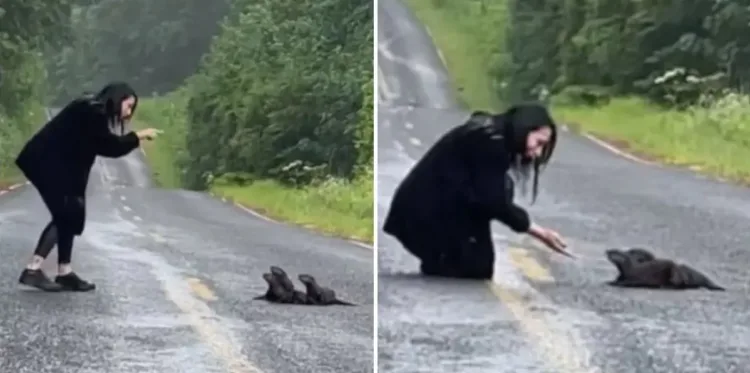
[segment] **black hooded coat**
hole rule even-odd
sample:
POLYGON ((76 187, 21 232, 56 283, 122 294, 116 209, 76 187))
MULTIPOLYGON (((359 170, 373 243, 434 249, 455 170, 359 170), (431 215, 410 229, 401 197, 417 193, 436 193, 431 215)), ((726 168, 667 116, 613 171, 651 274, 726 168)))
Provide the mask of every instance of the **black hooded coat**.
POLYGON ((474 275, 458 275, 462 277, 491 277, 494 266, 494 253, 490 224, 493 219, 499 220, 515 232, 527 232, 531 223, 526 210, 514 203, 514 183, 507 172, 525 150, 528 133, 548 124, 556 137, 555 126, 545 107, 534 105, 519 105, 511 108, 503 114, 493 115, 483 112, 476 112, 463 124, 452 129, 441 137, 411 170, 395 191, 384 225, 384 231, 398 239, 407 250, 422 260, 423 265, 431 263, 439 266, 462 267, 474 275))
POLYGON ((91 169, 97 155, 114 158, 124 156, 139 146, 139 139, 133 131, 123 135, 114 134, 113 127, 118 127, 122 133, 122 123, 119 119, 122 101, 131 96, 138 98, 132 88, 125 83, 111 83, 95 95, 77 98, 66 106, 37 132, 25 145, 16 159, 16 163, 31 184, 35 185, 52 216, 53 221, 59 229, 65 229, 74 234, 79 235, 83 232, 85 224, 85 195, 91 169))

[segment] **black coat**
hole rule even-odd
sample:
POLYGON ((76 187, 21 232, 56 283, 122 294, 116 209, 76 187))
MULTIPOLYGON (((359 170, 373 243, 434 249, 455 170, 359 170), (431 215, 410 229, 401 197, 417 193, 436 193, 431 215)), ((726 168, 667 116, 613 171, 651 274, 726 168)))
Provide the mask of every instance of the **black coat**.
POLYGON ((75 234, 82 234, 85 223, 85 194, 90 172, 97 155, 108 157, 122 157, 139 146, 139 140, 136 134, 131 132, 121 136, 114 134, 109 128, 110 118, 103 102, 92 99, 82 98, 74 101, 65 107, 33 136, 26 144, 16 159, 16 163, 31 183, 37 188, 49 210, 58 229, 68 229, 75 234))
POLYGON ((530 226, 530 218, 525 210, 513 202, 513 181, 508 174, 511 164, 525 147, 525 139, 531 129, 551 122, 544 109, 521 107, 515 124, 507 114, 495 115, 479 112, 473 113, 467 122, 450 130, 437 141, 410 171, 395 191, 384 225, 384 231, 398 239, 410 252, 423 260, 473 247, 469 250, 482 250, 487 258, 494 258, 490 226, 493 219, 500 221, 516 232, 526 232, 530 226))

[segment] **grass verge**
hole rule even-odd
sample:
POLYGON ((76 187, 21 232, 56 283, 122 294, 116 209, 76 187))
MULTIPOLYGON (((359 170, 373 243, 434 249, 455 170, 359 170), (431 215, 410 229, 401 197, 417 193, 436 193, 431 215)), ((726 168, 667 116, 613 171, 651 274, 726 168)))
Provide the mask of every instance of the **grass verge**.
POLYGON ((2 190, 6 190, 10 187, 17 184, 22 183, 24 179, 20 175, 16 174, 12 174, 8 175, 0 176, 0 191, 2 190))
POLYGON ((290 188, 270 180, 258 181, 246 186, 228 185, 214 185, 212 191, 270 217, 294 223, 310 229, 336 236, 372 243, 373 237, 372 177, 362 176, 353 182, 338 180, 332 180, 304 188, 290 188))
MULTIPOLYGON (((212 186, 210 191, 270 217, 295 224, 330 235, 371 243, 373 242, 373 180, 371 172, 363 175, 352 182, 334 179, 304 188, 290 188, 270 180, 257 181, 247 185, 216 184, 212 186)), ((139 105, 135 128, 155 127, 163 130, 164 134, 153 142, 144 144, 144 149, 154 180, 159 186, 167 188, 181 188, 181 173, 177 162, 185 150, 185 124, 187 120, 184 113, 185 95, 178 91, 168 96, 144 99, 139 105)))
MULTIPOLYGON (((750 118, 750 102, 746 97, 732 96, 708 108, 694 108, 683 112, 662 109, 637 98, 617 98, 608 104, 600 107, 553 106, 554 115, 560 122, 573 123, 580 130, 591 133, 615 146, 635 153, 644 158, 679 165, 688 165, 695 170, 750 185, 750 125, 746 124, 750 118)), ((482 2, 467 2, 431 0, 406 0, 417 17, 429 29, 437 48, 441 50, 455 86, 463 88, 457 92, 466 105, 474 109, 502 110, 503 104, 488 82, 490 62, 502 56, 502 21, 508 17, 504 1, 481 9, 482 2)))
POLYGON ((165 132, 153 141, 144 143, 142 147, 151 171, 153 180, 156 185, 165 188, 181 188, 181 171, 178 165, 178 161, 185 149, 186 118, 185 114, 186 95, 179 91, 168 96, 142 99, 139 103, 136 116, 138 120, 134 121, 135 128, 155 127, 165 132))
POLYGON ((407 0, 406 2, 418 18, 428 29, 436 46, 441 52, 447 68, 451 75, 459 97, 465 105, 478 110, 497 110, 502 104, 494 93, 494 89, 489 78, 491 65, 503 56, 503 27, 497 27, 504 23, 502 18, 507 12, 505 1, 482 5, 483 2, 442 0, 407 0))
POLYGON ((696 171, 710 174, 745 184, 750 184, 750 132, 750 126, 746 124, 750 117, 750 100, 742 96, 728 96, 707 108, 694 107, 685 111, 665 110, 638 98, 618 98, 606 105, 595 108, 560 106, 553 109, 556 115, 561 121, 579 124, 582 131, 591 133, 620 148, 625 149, 643 157, 669 164, 687 166, 696 171))

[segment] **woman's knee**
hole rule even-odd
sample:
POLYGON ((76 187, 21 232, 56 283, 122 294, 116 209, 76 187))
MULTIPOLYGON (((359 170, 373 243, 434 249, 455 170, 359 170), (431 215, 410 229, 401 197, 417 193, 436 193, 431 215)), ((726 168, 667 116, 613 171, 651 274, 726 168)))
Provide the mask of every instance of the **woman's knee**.
POLYGON ((472 239, 470 244, 464 247, 460 259, 461 272, 468 278, 483 279, 491 279, 494 273, 494 264, 495 258, 494 247, 490 240, 482 240, 472 239))

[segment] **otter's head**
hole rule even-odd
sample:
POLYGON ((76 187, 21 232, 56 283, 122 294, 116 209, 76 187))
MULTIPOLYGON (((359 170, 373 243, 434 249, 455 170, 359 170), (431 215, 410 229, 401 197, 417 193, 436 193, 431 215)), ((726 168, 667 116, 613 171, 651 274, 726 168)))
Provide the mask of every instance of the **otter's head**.
POLYGON ((299 281, 306 285, 312 285, 316 283, 316 281, 313 276, 312 276, 308 274, 299 274, 298 277, 299 281))
POLYGON ((274 279, 272 274, 270 273, 263 273, 262 277, 269 285, 273 285, 274 283, 274 279))
POLYGON ((281 268, 277 266, 271 266, 270 269, 272 274, 277 276, 281 276, 282 277, 287 276, 285 271, 281 268))
POLYGON ((608 260, 617 267, 618 271, 621 273, 625 270, 629 269, 632 264, 631 259, 627 254, 627 253, 621 250, 617 249, 610 249, 605 252, 608 260))
POLYGON ((654 260, 655 259, 655 255, 645 249, 639 248, 632 248, 627 251, 627 254, 631 259, 634 263, 642 263, 654 260))

